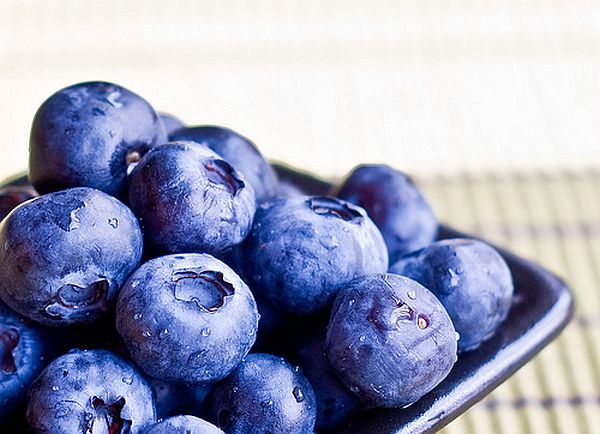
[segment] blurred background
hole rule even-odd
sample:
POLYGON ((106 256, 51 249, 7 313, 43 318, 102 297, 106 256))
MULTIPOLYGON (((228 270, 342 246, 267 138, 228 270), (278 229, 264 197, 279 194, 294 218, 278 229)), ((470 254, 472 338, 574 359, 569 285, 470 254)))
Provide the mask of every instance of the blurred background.
POLYGON ((600 432, 600 62, 600 3, 588 0, 429 1, 253 0, 191 1, 129 0, 0 0, 0 177, 25 169, 29 128, 36 108, 53 92, 74 82, 98 79, 117 82, 146 97, 157 110, 171 112, 190 124, 221 124, 235 129, 253 139, 268 157, 302 167, 326 177, 340 177, 360 162, 387 162, 414 175, 443 221, 483 236, 540 262, 568 279, 579 301, 576 318, 562 336, 498 390, 448 427, 447 433, 600 432))
POLYGON ((360 162, 386 161, 413 173, 454 172, 462 168, 477 172, 485 169, 579 167, 600 163, 600 3, 591 1, 404 1, 297 1, 23 0, 0 1, 0 74, 2 147, 11 158, 3 158, 0 167, 3 172, 25 167, 28 135, 31 119, 39 104, 55 90, 78 81, 96 79, 115 81, 143 95, 159 110, 169 111, 190 123, 216 123, 233 127, 256 141, 267 156, 311 169, 326 176, 341 175, 360 162))

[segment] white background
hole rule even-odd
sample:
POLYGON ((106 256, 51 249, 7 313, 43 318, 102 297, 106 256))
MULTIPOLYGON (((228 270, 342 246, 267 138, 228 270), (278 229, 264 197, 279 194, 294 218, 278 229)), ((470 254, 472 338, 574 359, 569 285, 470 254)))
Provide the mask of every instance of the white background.
POLYGON ((600 161, 600 3, 591 1, 380 1, 162 1, 0 0, 0 176, 26 168, 29 129, 34 111, 49 94, 74 82, 93 79, 116 81, 143 95, 158 109, 173 112, 189 123, 211 123, 229 126, 252 138, 267 156, 329 176, 341 175, 360 162, 387 162, 414 174, 466 171, 596 166, 600 161))

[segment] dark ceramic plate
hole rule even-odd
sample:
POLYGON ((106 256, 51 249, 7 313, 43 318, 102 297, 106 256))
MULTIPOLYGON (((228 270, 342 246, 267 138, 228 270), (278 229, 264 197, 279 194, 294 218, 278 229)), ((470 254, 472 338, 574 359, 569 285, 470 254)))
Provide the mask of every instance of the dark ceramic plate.
MULTIPOLYGON (((460 355, 449 376, 431 392, 408 408, 392 410, 373 410, 359 414, 342 430, 342 434, 376 433, 381 434, 429 433, 437 431, 464 412, 505 380, 555 338, 571 319, 573 311, 573 298, 570 290, 562 280, 539 265, 515 255, 503 249, 499 249, 511 269, 515 285, 515 294, 509 315, 494 337, 475 351, 460 355)), ((320 195, 328 193, 330 184, 313 176, 282 166, 275 166, 281 178, 297 186, 307 193, 320 195)), ((442 225, 439 238, 464 237, 469 236, 442 225)), ((22 175, 5 181, 0 186, 27 182, 22 175)))
MULTIPOLYGON (((509 315, 493 338, 474 351, 460 355, 449 376, 432 391, 408 408, 391 410, 385 409, 368 411, 355 418, 341 432, 345 434, 373 433, 386 434, 428 433, 437 431, 468 409, 514 373, 560 333, 572 317, 573 309, 573 299, 571 291, 562 280, 539 265, 502 249, 498 248, 511 270, 515 285, 515 293, 509 315)), ((330 183, 283 166, 276 166, 280 178, 296 185, 309 194, 326 194, 330 187, 330 183)), ((446 226, 441 226, 440 239, 456 237, 471 237, 446 226)))

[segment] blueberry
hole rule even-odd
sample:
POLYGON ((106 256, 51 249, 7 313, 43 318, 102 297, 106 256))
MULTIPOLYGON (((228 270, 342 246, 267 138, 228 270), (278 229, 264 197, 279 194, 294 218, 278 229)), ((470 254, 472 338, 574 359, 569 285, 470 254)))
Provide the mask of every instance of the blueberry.
POLYGON ((0 302, 0 423, 4 423, 5 419, 16 414, 18 409, 24 402, 27 390, 32 381, 36 378, 45 366, 47 353, 47 347, 44 337, 40 331, 0 302))
POLYGON ((253 352, 262 352, 281 356, 295 362, 297 361, 297 356, 299 343, 305 341, 307 336, 311 336, 317 331, 321 331, 325 329, 329 316, 328 310, 323 310, 307 315, 299 315, 281 310, 261 300, 257 300, 260 317, 259 329, 256 344, 253 348, 253 352))
POLYGON ((299 186, 287 180, 279 180, 279 188, 277 196, 280 197, 290 197, 301 196, 306 194, 299 186))
POLYGON ((143 377, 125 360, 106 350, 73 350, 51 362, 31 386, 27 415, 30 426, 35 433, 69 434, 92 433, 141 433, 156 421, 156 414, 152 389, 143 377))
POLYGON ((168 140, 161 122, 149 103, 139 96, 124 88, 114 84, 102 82, 88 82, 74 85, 58 91, 45 101, 36 113, 31 130, 30 143, 29 177, 38 192, 43 193, 79 186, 93 187, 112 195, 120 195, 124 190, 128 165, 153 147, 168 140))
POLYGON ((357 279, 338 293, 332 311, 327 333, 326 344, 327 355, 342 382, 364 402, 372 406, 397 408, 411 404, 430 391, 447 376, 457 358, 456 332, 445 309, 432 293, 416 282, 405 277, 393 274, 378 274, 357 279))
POLYGON ((227 376, 240 362, 254 344, 258 323, 258 314, 254 298, 245 283, 224 263, 206 254, 180 254, 161 257, 147 262, 131 275, 121 290, 117 304, 117 328, 134 361, 148 374, 164 381, 195 384, 214 382, 227 376))
POLYGON ((256 202, 260 203, 277 195, 278 189, 278 182, 276 174, 271 166, 260 153, 255 145, 249 139, 230 129, 216 126, 198 126, 178 130, 171 135, 171 140, 189 140, 204 144, 220 155, 242 174, 252 186, 256 194, 256 202))
POLYGON ((190 398, 187 388, 180 384, 171 383, 159 380, 152 377, 147 377, 148 382, 154 391, 157 416, 158 420, 174 415, 177 410, 183 407, 185 402, 190 398))
POLYGON ((7 186, 9 187, 0 188, 0 221, 4 219, 16 206, 24 202, 37 196, 37 194, 31 186, 7 186))
POLYGON ((185 123, 178 118, 168 113, 160 112, 158 115, 163 124, 165 130, 167 135, 171 136, 174 132, 181 129, 185 127, 185 123))
POLYGON ((305 314, 317 311, 330 305, 338 289, 356 277, 367 274, 386 272, 388 264, 388 254, 380 232, 362 209, 339 199, 324 197, 299 196, 291 198, 281 198, 264 204, 258 209, 251 234, 242 246, 246 275, 257 296, 283 310, 299 314, 305 314))
POLYGON ((0 290, 0 296, 7 305, 26 317, 47 325, 63 325, 93 321, 109 309, 119 288, 126 278, 140 263, 142 252, 142 236, 138 222, 132 212, 118 200, 100 191, 85 187, 80 187, 44 195, 19 205, 0 223, 0 290))
POLYGON ((247 356, 237 369, 221 383, 217 384, 207 399, 209 419, 229 434, 265 433, 278 434, 312 434, 316 417, 316 400, 310 383, 299 371, 282 358, 262 353, 254 353, 247 356))
POLYGON ((209 383, 211 384, 187 386, 186 389, 186 401, 182 407, 184 409, 183 413, 195 415, 202 416, 204 412, 206 398, 214 386, 215 383, 209 383))
POLYGON ((316 428, 318 432, 334 432, 354 413, 360 410, 363 406, 356 396, 339 380, 333 368, 330 364, 325 351, 325 336, 323 332, 315 333, 299 346, 300 365, 304 374, 313 386, 317 402, 317 411, 316 428))
POLYGON ((241 242, 250 230, 255 209, 254 191, 241 174, 218 155, 206 147, 193 142, 174 142, 157 147, 145 155, 131 174, 129 193, 130 206, 142 222, 147 249, 154 254, 189 252, 204 252, 219 256, 226 254, 233 246, 241 242))
POLYGON ((415 185, 407 175, 386 165, 363 165, 354 169, 338 190, 337 196, 364 208, 381 231, 388 249, 391 263, 404 254, 426 246, 434 240, 437 234, 438 226, 437 220, 431 208, 415 185))
POLYGON ((223 431, 211 424, 197 417, 188 415, 179 415, 166 419, 150 428, 145 434, 224 434, 223 431))
POLYGON ((484 243, 476 240, 460 239, 450 239, 436 242, 427 247, 404 257, 391 266, 391 271, 414 279, 433 292, 446 308, 460 337, 458 344, 459 350, 464 351, 472 350, 491 337, 499 325, 506 317, 511 305, 513 286, 511 273, 506 263, 496 250, 484 243))

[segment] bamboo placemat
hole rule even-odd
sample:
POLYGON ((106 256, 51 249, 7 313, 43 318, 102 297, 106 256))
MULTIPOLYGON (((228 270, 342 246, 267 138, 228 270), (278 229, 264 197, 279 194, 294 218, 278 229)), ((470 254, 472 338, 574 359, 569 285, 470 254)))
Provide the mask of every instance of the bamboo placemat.
POLYGON ((587 169, 576 172, 559 171, 547 172, 504 172, 473 176, 466 173, 456 176, 422 178, 420 182, 442 220, 468 232, 479 234, 484 238, 540 263, 562 276, 573 287, 576 304, 576 312, 573 321, 557 339, 489 396, 447 427, 445 433, 600 433, 600 169, 587 169))

